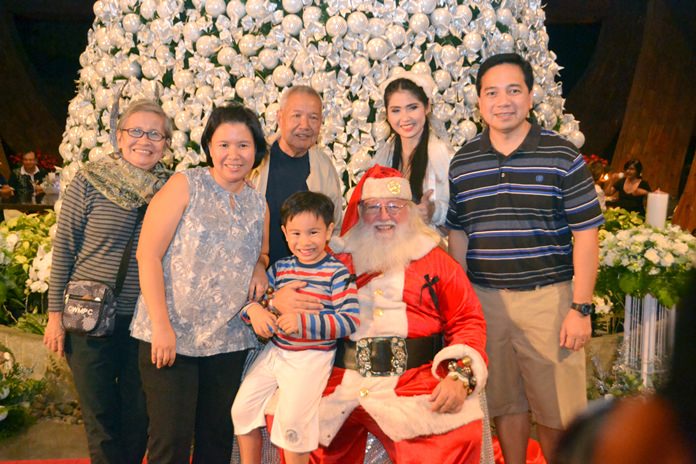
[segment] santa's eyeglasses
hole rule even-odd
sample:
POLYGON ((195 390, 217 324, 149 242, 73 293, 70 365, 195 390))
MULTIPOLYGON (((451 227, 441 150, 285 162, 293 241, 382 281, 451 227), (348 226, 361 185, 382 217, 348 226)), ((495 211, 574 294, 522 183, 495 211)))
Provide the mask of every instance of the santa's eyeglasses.
POLYGON ((394 217, 398 215, 407 204, 407 202, 405 201, 392 200, 384 202, 376 201, 368 201, 370 200, 360 202, 361 209, 364 216, 369 216, 373 217, 379 215, 382 209, 384 208, 389 216, 394 217))

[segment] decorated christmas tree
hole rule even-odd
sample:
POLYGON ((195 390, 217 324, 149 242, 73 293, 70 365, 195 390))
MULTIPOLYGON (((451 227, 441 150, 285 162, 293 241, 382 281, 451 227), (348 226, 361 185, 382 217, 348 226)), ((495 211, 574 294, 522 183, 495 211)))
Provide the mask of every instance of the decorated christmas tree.
POLYGON ((213 106, 236 100, 257 111, 269 137, 275 132, 279 97, 283 89, 294 84, 310 84, 324 97, 324 123, 319 142, 326 149, 349 188, 361 174, 369 165, 371 155, 390 134, 384 111, 380 84, 389 76, 404 70, 431 74, 438 87, 433 100, 432 121, 436 130, 457 149, 480 130, 475 78, 480 62, 492 54, 517 51, 533 63, 535 75, 533 116, 545 127, 555 129, 580 147, 585 139, 572 115, 564 114, 555 54, 549 50, 541 0, 446 0, 379 1, 341 0, 322 2, 315 0, 97 0, 94 5, 95 19, 86 49, 80 58, 81 69, 75 98, 71 101, 60 153, 65 160, 64 185, 73 177, 81 162, 113 153, 111 111, 115 103, 123 107, 133 98, 156 98, 175 123, 171 153, 164 161, 180 170, 206 161, 199 146, 205 122, 213 106))

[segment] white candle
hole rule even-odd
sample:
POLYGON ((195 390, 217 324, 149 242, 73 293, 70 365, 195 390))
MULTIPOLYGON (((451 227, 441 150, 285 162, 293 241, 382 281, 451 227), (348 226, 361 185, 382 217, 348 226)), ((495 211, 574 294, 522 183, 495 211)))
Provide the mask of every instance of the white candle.
POLYGON ((646 222, 651 225, 658 228, 664 228, 667 216, 667 212, 669 196, 668 193, 657 190, 656 191, 648 193, 646 216, 646 222))

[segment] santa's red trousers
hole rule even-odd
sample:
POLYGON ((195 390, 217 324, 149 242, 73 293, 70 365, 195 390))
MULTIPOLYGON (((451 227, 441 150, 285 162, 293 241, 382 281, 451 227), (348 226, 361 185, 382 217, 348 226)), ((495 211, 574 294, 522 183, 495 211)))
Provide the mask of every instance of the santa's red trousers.
MULTIPOLYGON (((478 464, 480 460, 482 431, 482 420, 475 421, 443 434, 417 437, 395 442, 382 432, 379 426, 363 408, 358 406, 347 419, 328 448, 321 447, 311 454, 310 464, 363 464, 368 432, 372 433, 382 444, 394 464, 420 464, 427 463, 450 464, 478 464)), ((273 419, 267 415, 269 430, 273 419)), ((285 462, 281 454, 281 461, 285 462)))

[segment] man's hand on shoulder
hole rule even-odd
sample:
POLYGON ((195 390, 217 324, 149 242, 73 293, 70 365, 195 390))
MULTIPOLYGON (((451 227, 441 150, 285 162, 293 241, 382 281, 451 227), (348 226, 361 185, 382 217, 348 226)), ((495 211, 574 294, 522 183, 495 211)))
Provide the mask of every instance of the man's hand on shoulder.
POLYGON ((434 388, 429 400, 431 403, 431 410, 440 413, 456 413, 460 411, 467 397, 467 390, 462 382, 449 376, 447 376, 439 382, 439 384, 434 388))

